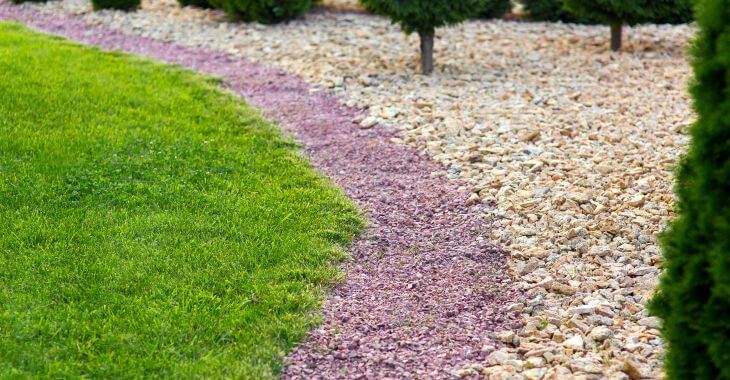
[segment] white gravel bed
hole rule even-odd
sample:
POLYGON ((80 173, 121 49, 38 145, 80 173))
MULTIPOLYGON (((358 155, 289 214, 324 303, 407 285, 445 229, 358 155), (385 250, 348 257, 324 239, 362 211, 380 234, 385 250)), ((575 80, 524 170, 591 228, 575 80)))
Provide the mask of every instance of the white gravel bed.
MULTIPOLYGON (((107 12, 89 13, 84 16, 89 22, 179 44, 217 49, 273 64, 341 96, 350 105, 368 108, 371 116, 359 121, 364 129, 380 123, 403 131, 397 142, 420 147, 449 168, 446 175, 471 182, 472 201, 496 202, 503 229, 490 237, 508 244, 511 267, 528 296, 511 309, 522 312, 527 325, 520 331, 500 333, 499 338, 512 346, 492 352, 485 361, 463 369, 460 374, 482 372, 496 377, 514 374, 516 378, 538 379, 582 374, 589 378, 660 377, 662 344, 658 331, 659 321, 649 316, 644 306, 657 282, 661 255, 656 239, 673 213, 673 170, 688 141, 685 131, 694 118, 685 88, 691 72, 684 53, 694 30, 691 26, 645 26, 626 29, 625 53, 609 53, 607 27, 496 21, 475 21, 437 31, 436 70, 432 77, 417 76, 418 56, 416 36, 407 37, 385 19, 361 14, 317 13, 285 25, 267 26, 226 22, 219 12, 180 8, 171 0, 151 0, 137 13, 107 12)), ((84 14, 91 8, 86 0, 66 0, 34 6, 49 10, 84 14)))

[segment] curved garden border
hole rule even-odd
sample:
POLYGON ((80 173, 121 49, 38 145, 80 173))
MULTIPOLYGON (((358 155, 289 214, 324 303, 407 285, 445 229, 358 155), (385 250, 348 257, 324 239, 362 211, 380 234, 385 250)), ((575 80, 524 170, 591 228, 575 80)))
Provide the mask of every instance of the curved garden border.
POLYGON ((315 166, 335 181, 367 214, 371 225, 351 249, 352 258, 345 263, 346 281, 334 289, 323 309, 323 325, 288 357, 285 378, 416 377, 448 377, 455 371, 483 358, 498 344, 488 335, 517 323, 517 315, 507 312, 505 305, 521 295, 511 286, 513 280, 506 272, 503 254, 494 244, 484 239, 491 227, 490 206, 481 204, 468 205, 467 194, 457 191, 461 183, 431 174, 442 168, 425 155, 390 141, 396 133, 378 127, 362 130, 353 120, 362 112, 340 104, 337 99, 313 88, 300 79, 244 59, 201 49, 188 48, 87 25, 73 16, 48 15, 1 1, 0 20, 18 21, 36 29, 107 49, 120 50, 180 65, 224 78, 224 86, 247 100, 296 136, 315 166))

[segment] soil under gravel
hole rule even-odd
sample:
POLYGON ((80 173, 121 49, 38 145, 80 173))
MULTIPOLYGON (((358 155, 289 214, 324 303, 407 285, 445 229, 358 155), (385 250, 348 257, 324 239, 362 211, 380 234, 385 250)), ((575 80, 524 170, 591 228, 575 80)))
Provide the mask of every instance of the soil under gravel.
POLYGON ((352 257, 345 265, 346 281, 334 290, 322 311, 324 323, 289 357, 285 378, 443 378, 490 353, 496 344, 489 336, 492 332, 510 327, 518 319, 506 311, 505 305, 520 296, 511 285, 513 280, 505 271, 505 258, 497 247, 484 239, 491 227, 490 206, 483 204, 467 205, 467 195, 456 190, 462 183, 431 174, 444 169, 416 149, 390 143, 395 134, 382 128, 361 129, 353 121, 360 111, 342 105, 334 98, 309 86, 300 79, 241 58, 199 49, 187 48, 88 25, 74 16, 48 15, 0 1, 0 20, 20 21, 35 29, 108 49, 116 49, 161 60, 222 77, 227 88, 240 95, 297 137, 317 168, 330 177, 368 214, 371 226, 352 248, 352 257))

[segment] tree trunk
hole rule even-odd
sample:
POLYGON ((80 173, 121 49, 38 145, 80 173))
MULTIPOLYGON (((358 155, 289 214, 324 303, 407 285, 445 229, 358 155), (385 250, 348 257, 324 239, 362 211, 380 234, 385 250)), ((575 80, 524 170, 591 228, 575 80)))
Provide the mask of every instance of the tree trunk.
POLYGON ((433 29, 432 30, 419 32, 421 53, 421 67, 423 75, 429 75, 432 73, 434 64, 433 63, 433 58, 434 36, 435 33, 433 29))
POLYGON ((610 25, 611 31, 611 51, 618 51, 621 49, 622 41, 622 23, 618 22, 619 23, 614 23, 610 25))

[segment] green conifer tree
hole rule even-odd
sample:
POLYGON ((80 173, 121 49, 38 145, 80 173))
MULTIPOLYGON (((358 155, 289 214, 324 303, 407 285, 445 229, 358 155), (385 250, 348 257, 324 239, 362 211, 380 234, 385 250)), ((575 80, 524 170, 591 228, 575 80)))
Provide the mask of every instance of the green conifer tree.
POLYGON ((666 259, 659 289, 649 306, 652 313, 664 320, 662 333, 667 343, 666 370, 669 379, 730 379, 730 0, 701 0, 697 8, 698 36, 693 49, 694 82, 691 89, 698 119, 691 129, 692 142, 688 154, 684 157, 677 175, 678 215, 662 238, 663 250, 666 259))
POLYGON ((610 25, 611 31, 611 50, 616 51, 620 50, 622 42, 622 25, 627 24, 632 25, 644 23, 680 23, 689 22, 692 18, 692 5, 691 0, 564 0, 565 9, 579 17, 598 21, 610 25))
MULTIPOLYGON (((249 22, 257 22, 265 24, 272 24, 287 21, 303 15, 313 6, 313 0, 209 0, 209 4, 215 8, 221 9, 232 17, 249 22)), ((205 0, 196 0, 202 2, 205 0)))
POLYGON ((435 29, 442 26, 459 23, 469 18, 478 16, 479 12, 488 8, 492 0, 361 0, 364 6, 375 13, 389 17, 393 22, 399 24, 406 34, 417 32, 420 38, 421 54, 421 66, 423 74, 430 74, 433 70, 433 50, 435 29))

